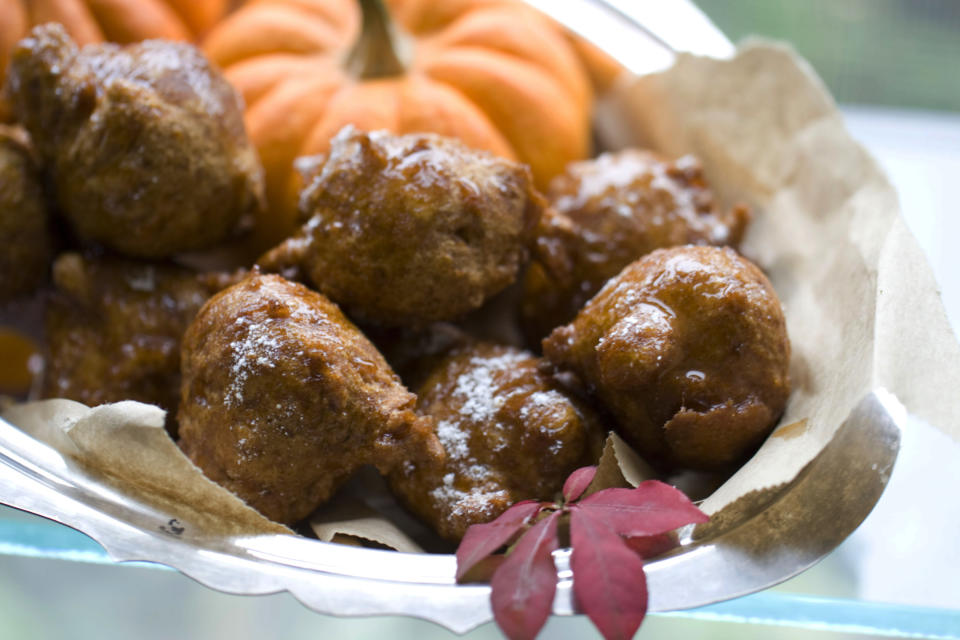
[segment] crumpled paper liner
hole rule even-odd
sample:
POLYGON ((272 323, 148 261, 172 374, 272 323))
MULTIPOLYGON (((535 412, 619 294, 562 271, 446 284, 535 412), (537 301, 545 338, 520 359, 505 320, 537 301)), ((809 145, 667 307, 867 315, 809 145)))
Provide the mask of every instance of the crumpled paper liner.
POLYGON ((293 534, 291 530, 265 518, 225 489, 209 480, 181 453, 164 428, 165 412, 158 407, 130 401, 104 405, 92 409, 71 400, 55 399, 11 407, 2 413, 3 418, 100 476, 105 483, 209 535, 227 537, 270 533, 293 534))
POLYGON ((412 553, 425 552, 427 547, 433 548, 436 542, 433 532, 417 521, 401 507, 389 490, 386 482, 371 465, 361 469, 338 491, 337 495, 309 518, 310 527, 319 540, 362 546, 374 546, 412 553))
POLYGON ((788 47, 749 40, 730 62, 681 55, 673 69, 622 83, 604 105, 603 136, 611 148, 646 143, 672 156, 693 152, 701 158, 708 178, 720 196, 728 201, 747 201, 758 213, 742 250, 767 272, 784 305, 792 347, 792 395, 781 425, 755 456, 700 506, 714 517, 708 529, 720 527, 760 506, 816 456, 859 400, 871 389, 883 387, 895 394, 910 411, 960 441, 960 348, 947 320, 931 270, 899 213, 896 194, 875 162, 844 128, 842 117, 820 80, 788 47))
POLYGON ((394 523, 362 502, 354 501, 339 501, 335 499, 332 504, 328 504, 310 519, 310 526, 320 541, 359 546, 366 546, 370 543, 397 551, 412 553, 423 553, 424 549, 394 523), (355 532, 344 534, 345 530, 355 532))
MULTIPOLYGON (((767 271, 785 306, 793 352, 791 367, 793 394, 780 426, 750 461, 700 504, 713 518, 700 534, 723 528, 760 509, 821 451, 858 401, 873 388, 887 387, 914 413, 960 441, 960 348, 953 336, 925 258, 900 216, 895 194, 874 161, 845 131, 841 116, 817 77, 786 47, 750 41, 728 62, 682 55, 674 67, 662 73, 622 80, 601 106, 600 135, 608 149, 644 144, 672 156, 698 154, 718 195, 728 201, 747 201, 758 213, 743 250, 767 271)), ((228 493, 205 479, 181 454, 162 429, 162 411, 133 403, 121 403, 91 410, 62 400, 12 408, 4 417, 104 475, 106 481, 215 534, 289 532, 265 520, 228 493)), ((410 544, 354 500, 340 516, 320 513, 311 523, 323 539, 362 539, 397 548, 410 544)), ((632 483, 647 476, 642 464, 629 463, 629 450, 611 438, 600 466, 605 483, 632 483)))
POLYGON ((614 433, 610 433, 605 442, 597 467, 596 474, 584 494, 588 495, 609 488, 630 486, 635 487, 645 480, 658 478, 658 474, 620 436, 614 433))

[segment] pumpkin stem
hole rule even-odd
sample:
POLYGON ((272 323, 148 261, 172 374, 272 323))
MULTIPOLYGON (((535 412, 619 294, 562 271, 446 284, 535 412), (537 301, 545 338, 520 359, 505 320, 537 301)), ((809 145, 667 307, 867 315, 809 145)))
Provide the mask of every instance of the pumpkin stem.
POLYGON ((358 79, 367 79, 399 75, 407 69, 401 58, 402 35, 398 33, 382 0, 359 0, 362 13, 362 25, 359 37, 347 57, 345 65, 348 72, 358 79))

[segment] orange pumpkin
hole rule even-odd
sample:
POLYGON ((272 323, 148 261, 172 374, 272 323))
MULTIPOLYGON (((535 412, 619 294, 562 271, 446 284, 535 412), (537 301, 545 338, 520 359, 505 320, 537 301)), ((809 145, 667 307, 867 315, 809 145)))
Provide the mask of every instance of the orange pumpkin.
POLYGON ((134 42, 149 38, 161 38, 177 40, 196 40, 214 25, 226 11, 229 0, 3 0, 0 10, 0 83, 3 78, 14 43, 26 35, 31 26, 47 22, 60 22, 79 45, 107 40, 122 43, 134 42))
POLYGON ((544 16, 513 0, 387 0, 391 15, 380 0, 355 0, 254 0, 217 26, 204 41, 204 49, 240 91, 247 102, 246 125, 264 163, 270 212, 258 224, 257 241, 262 249, 282 239, 293 230, 298 179, 293 169, 294 158, 326 151, 330 137, 348 123, 367 130, 386 128, 399 133, 426 131, 458 137, 469 145, 529 164, 539 185, 588 152, 592 95, 587 74, 562 32, 544 16), (393 27, 391 13, 404 31, 393 27))

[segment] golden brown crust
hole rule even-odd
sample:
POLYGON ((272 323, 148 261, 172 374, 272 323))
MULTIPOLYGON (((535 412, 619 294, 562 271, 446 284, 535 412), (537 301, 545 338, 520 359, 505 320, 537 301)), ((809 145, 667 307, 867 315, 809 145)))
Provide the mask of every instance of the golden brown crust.
POLYGON ((569 473, 581 466, 597 462, 604 433, 597 417, 588 406, 564 392, 541 368, 541 359, 519 349, 484 343, 459 348, 442 360, 419 390, 418 409, 435 420, 437 434, 447 453, 446 463, 438 465, 402 466, 389 476, 391 487, 405 503, 445 538, 458 541, 470 525, 490 521, 514 503, 528 498, 553 499, 569 473))
POLYGON ((298 265, 312 284, 359 320, 384 325, 414 325, 454 318, 481 306, 484 301, 513 282, 527 256, 527 248, 542 207, 542 199, 533 189, 528 168, 469 148, 454 140, 429 134, 396 136, 383 132, 364 133, 347 126, 333 139, 328 156, 315 159, 300 200, 301 214, 306 223, 296 235, 267 254, 259 264, 274 272, 298 265))
POLYGON ((72 252, 58 257, 53 270, 56 290, 50 297, 45 314, 48 353, 43 390, 44 397, 69 398, 91 406, 125 400, 136 400, 160 406, 167 411, 167 427, 174 433, 180 381, 180 341, 188 325, 206 300, 215 290, 202 281, 202 277, 187 269, 170 264, 154 264, 119 258, 85 258, 72 252))
POLYGON ((716 468, 740 459, 768 434, 785 407, 789 391, 788 369, 790 349, 781 305, 769 281, 756 266, 729 249, 687 246, 658 250, 631 264, 599 292, 569 325, 557 328, 543 343, 545 356, 558 367, 574 371, 616 417, 621 434, 640 452, 654 461, 699 468, 716 468))
POLYGON ((740 205, 726 212, 720 209, 706 183, 699 163, 691 155, 672 161, 648 151, 626 150, 604 154, 595 159, 574 163, 551 183, 548 193, 552 211, 543 218, 537 233, 535 259, 526 273, 521 313, 527 338, 535 344, 553 328, 571 320, 582 306, 611 278, 636 259, 658 248, 690 244, 738 246, 750 218, 748 210, 740 205))
POLYGON ((250 215, 262 205, 262 169, 243 129, 241 104, 237 93, 192 45, 161 41, 148 41, 123 47, 111 44, 91 45, 79 50, 59 24, 36 27, 15 49, 7 82, 15 114, 29 131, 53 182, 59 207, 81 236, 135 257, 163 257, 181 251, 209 246, 225 237, 241 216, 250 215))
POLYGON ((26 148, 12 130, 0 126, 0 301, 31 292, 46 280, 52 256, 52 242, 46 202, 43 195, 39 170, 26 148))
POLYGON ((360 466, 373 463, 384 474, 405 460, 415 465, 421 460, 434 464, 443 459, 442 448, 431 431, 430 421, 413 414, 415 396, 406 390, 375 348, 327 298, 278 276, 255 274, 213 297, 203 308, 185 335, 182 354, 182 395, 179 416, 182 449, 210 478, 228 488, 266 516, 283 524, 299 521, 332 496, 335 490, 360 466))

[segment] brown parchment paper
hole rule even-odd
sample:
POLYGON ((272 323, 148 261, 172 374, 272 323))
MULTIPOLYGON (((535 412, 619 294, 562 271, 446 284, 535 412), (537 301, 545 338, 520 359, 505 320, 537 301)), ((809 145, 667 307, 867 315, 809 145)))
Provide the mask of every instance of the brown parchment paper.
POLYGON ((780 428, 746 464, 701 505, 711 515, 736 502, 739 511, 763 502, 766 492, 791 480, 826 444, 857 402, 870 390, 881 387, 893 392, 908 410, 960 441, 960 349, 953 335, 926 260, 899 213, 896 194, 874 160, 851 138, 833 101, 811 69, 786 46, 748 40, 730 62, 682 55, 670 71, 622 81, 603 106, 602 137, 609 148, 644 143, 675 157, 690 152, 700 156, 712 185, 726 201, 746 201, 758 211, 742 251, 765 268, 784 304, 793 351, 791 370, 793 392, 780 428))
POLYGON ((413 553, 424 552, 423 548, 392 521, 362 501, 335 499, 332 503, 324 507, 311 517, 309 523, 311 528, 321 541, 363 545, 364 541, 378 544, 397 551, 413 553))
POLYGON ((82 404, 65 399, 53 399, 8 408, 2 413, 3 418, 100 476, 105 483, 122 492, 141 500, 211 536, 227 536, 275 533, 292 534, 286 527, 269 521, 225 489, 207 479, 177 447, 164 428, 165 411, 155 406, 129 401, 89 408, 82 404))
POLYGON ((586 495, 609 488, 618 487, 635 487, 645 480, 654 479, 659 477, 652 467, 631 447, 616 433, 610 432, 607 437, 597 467, 596 474, 584 494, 586 495))
MULTIPOLYGON (((900 217, 895 193, 869 155, 851 139, 832 100, 805 63, 784 46, 750 41, 728 62, 682 55, 673 69, 640 78, 623 78, 601 106, 598 127, 605 147, 651 146, 673 156, 695 152, 702 160, 711 183, 723 200, 749 202, 758 212, 743 251, 767 271, 784 304, 793 348, 791 369, 794 391, 781 425, 757 454, 700 505, 718 521, 761 506, 777 488, 790 481, 826 444, 857 402, 871 390, 882 386, 896 394, 909 410, 960 441, 960 348, 952 334, 925 258, 900 217)), ((286 530, 259 517, 228 493, 205 479, 180 453, 162 430, 162 411, 132 402, 97 409, 45 402, 12 408, 3 417, 104 474, 105 480, 206 526, 251 534, 286 530)), ((341 504, 347 515, 318 515, 312 524, 323 538, 353 537, 383 543, 402 532, 387 529, 363 507, 341 504)), ((603 470, 616 482, 635 482, 647 476, 641 465, 623 463, 632 456, 611 440, 603 470)), ((411 541, 398 537, 392 544, 412 550, 411 541)))

